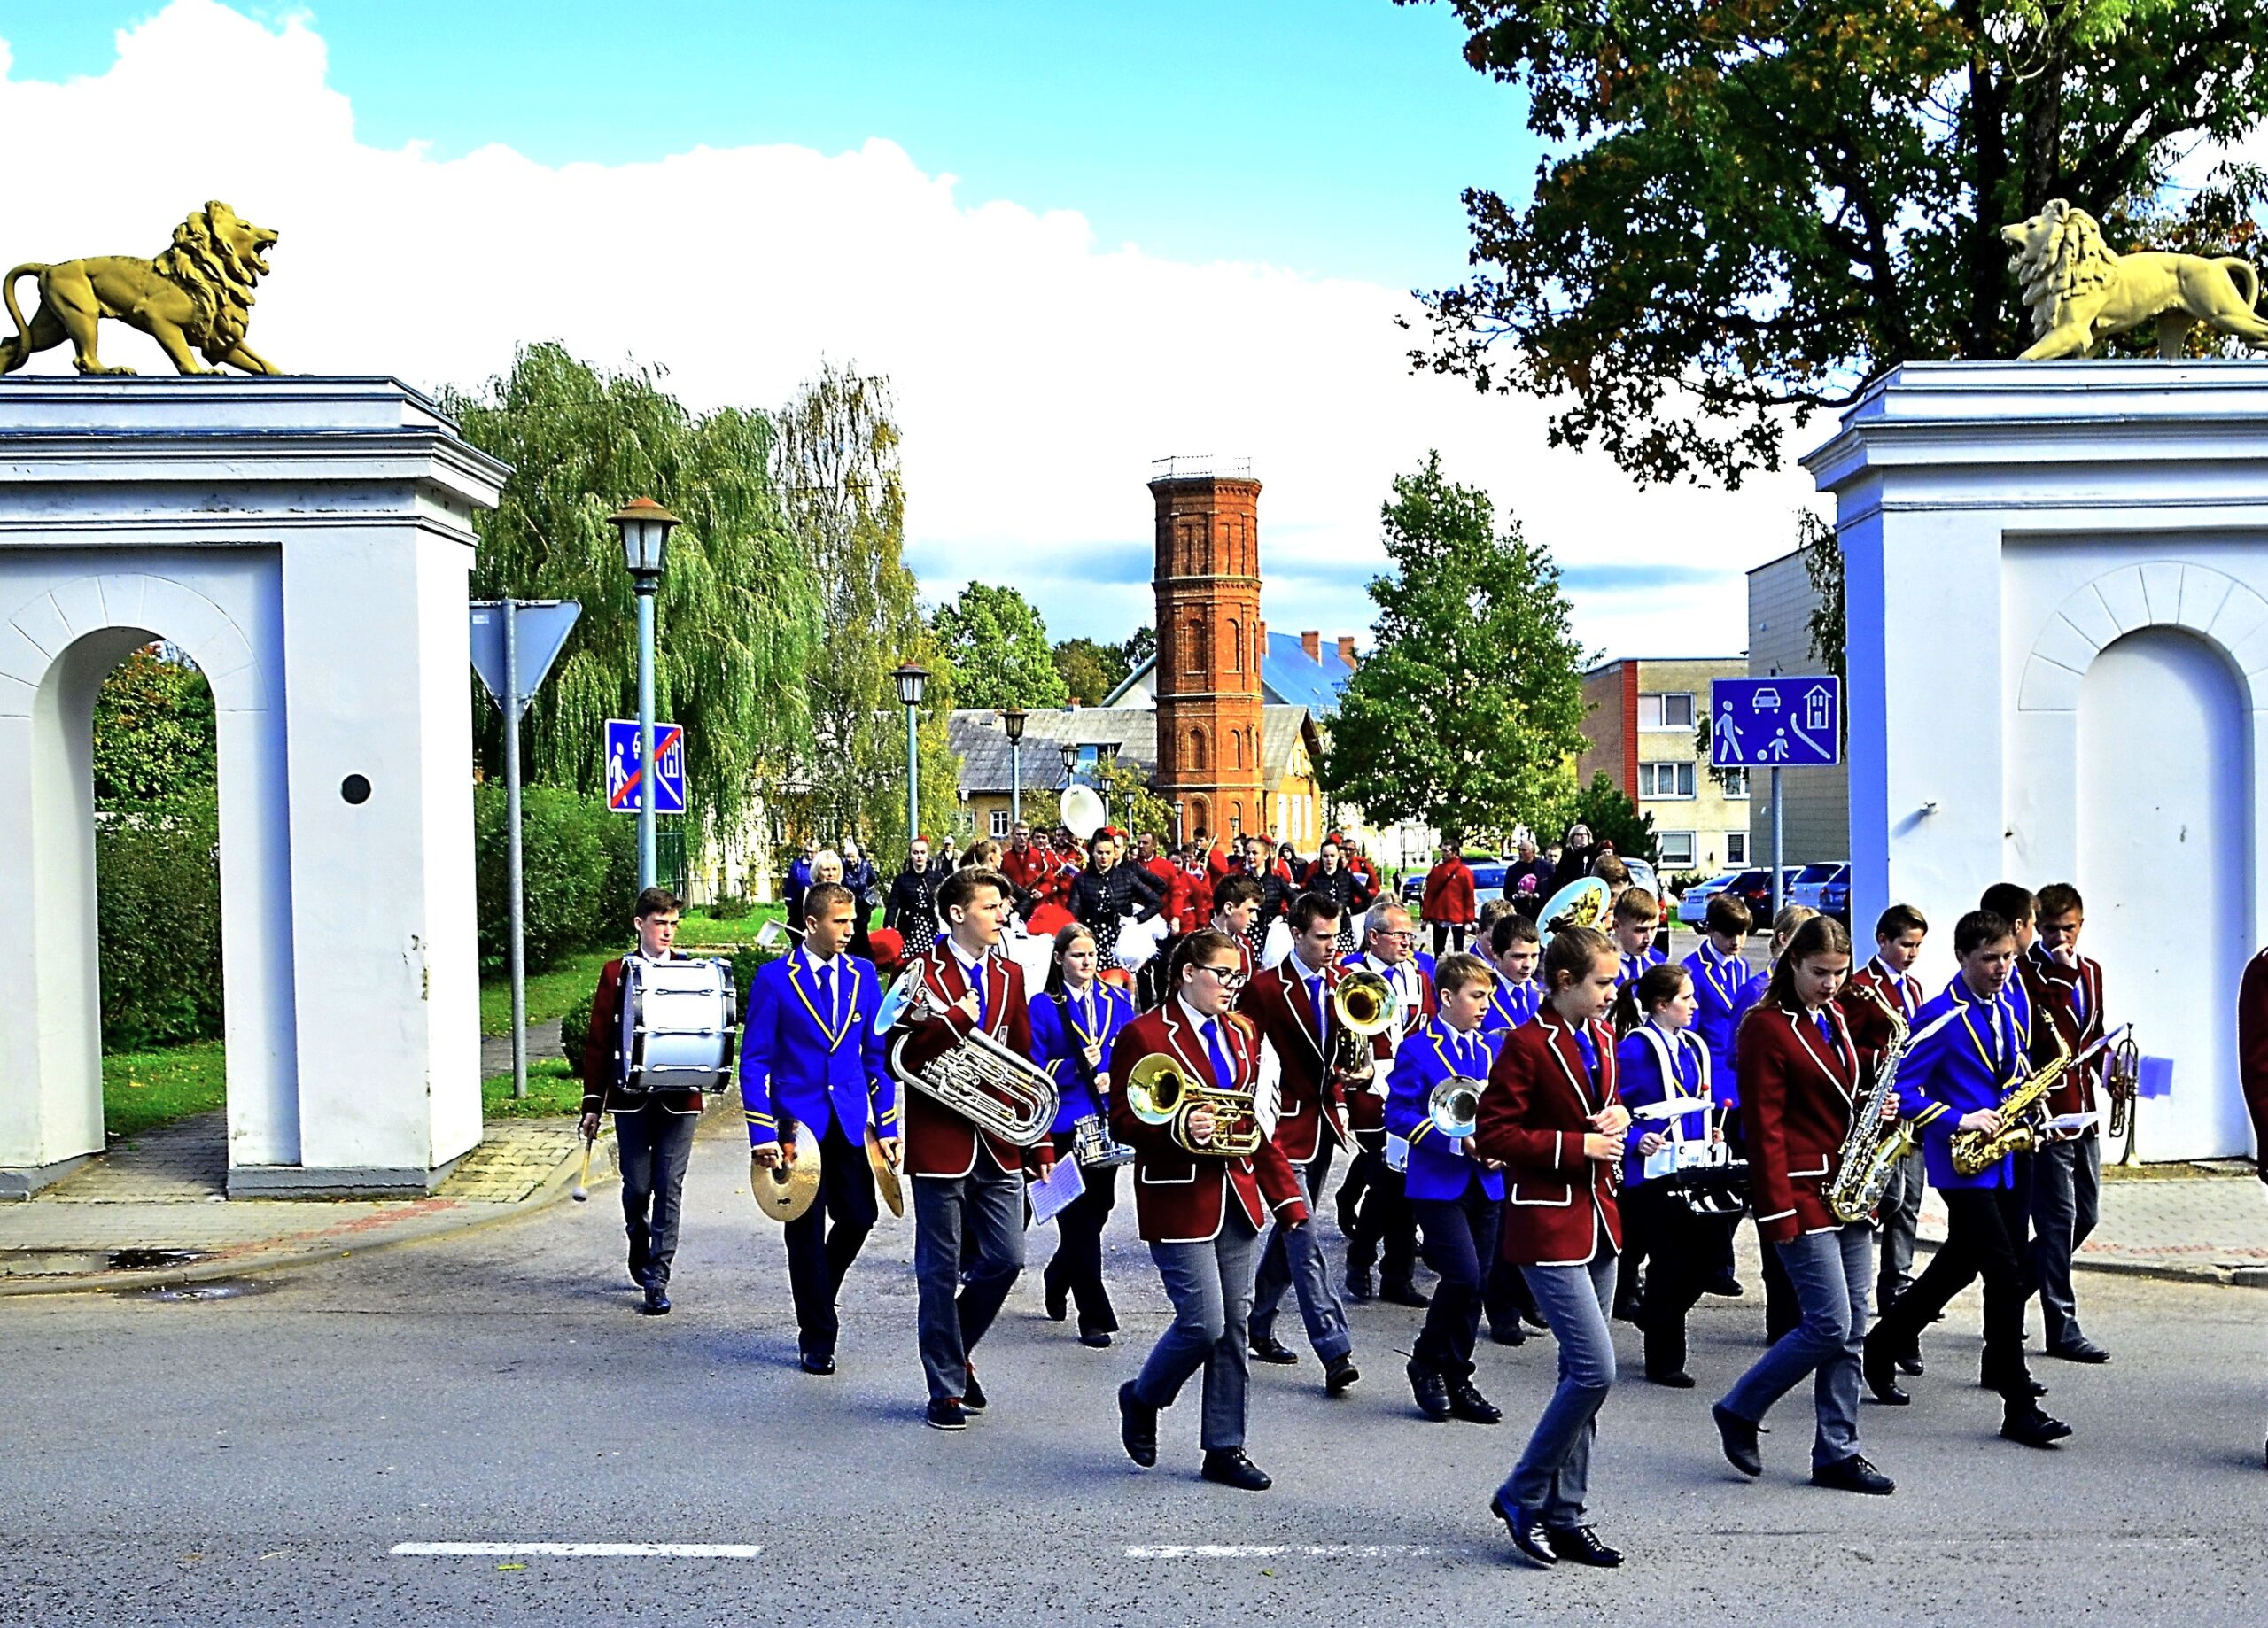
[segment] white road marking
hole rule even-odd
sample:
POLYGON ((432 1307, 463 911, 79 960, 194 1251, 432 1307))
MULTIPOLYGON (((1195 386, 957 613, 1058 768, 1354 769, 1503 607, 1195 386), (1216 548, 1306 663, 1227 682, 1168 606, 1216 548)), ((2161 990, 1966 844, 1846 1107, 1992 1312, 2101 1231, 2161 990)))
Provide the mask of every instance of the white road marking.
POLYGON ((1232 1545, 1213 1544, 1129 1545, 1123 1549, 1126 1558, 1137 1560, 1223 1559, 1276 1558, 1288 1556, 1309 1558, 1385 1558, 1429 1555, 1436 1551, 1427 1547, 1410 1545, 1332 1544, 1316 1545, 1261 1544, 1232 1545))
POLYGON ((527 1541, 524 1542, 407 1542, 395 1545, 389 1553, 396 1556, 429 1557, 470 1556, 639 1557, 751 1559, 762 1554, 762 1545, 711 1543, 563 1542, 527 1541))

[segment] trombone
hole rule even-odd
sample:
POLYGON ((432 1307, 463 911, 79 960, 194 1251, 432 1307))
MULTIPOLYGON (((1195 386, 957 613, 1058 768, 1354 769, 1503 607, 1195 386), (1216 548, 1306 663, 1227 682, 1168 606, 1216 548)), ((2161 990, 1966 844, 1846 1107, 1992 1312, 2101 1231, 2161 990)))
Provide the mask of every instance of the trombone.
POLYGON ((1167 1128, 1176 1144, 1189 1153, 1232 1158, 1251 1156, 1262 1140, 1252 1096, 1197 1082, 1174 1058, 1160 1052, 1142 1057, 1119 1088, 1130 1112, 1146 1125, 1167 1128), (1210 1141, 1200 1143, 1192 1139, 1189 1117, 1200 1107, 1211 1111, 1215 1125, 1210 1141))

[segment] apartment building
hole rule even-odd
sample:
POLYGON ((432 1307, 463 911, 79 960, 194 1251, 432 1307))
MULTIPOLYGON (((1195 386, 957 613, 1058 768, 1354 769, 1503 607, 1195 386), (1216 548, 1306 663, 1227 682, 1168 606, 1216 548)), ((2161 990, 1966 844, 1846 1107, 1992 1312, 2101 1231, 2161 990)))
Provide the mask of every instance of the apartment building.
POLYGON ((1749 864, 1752 850, 1749 788, 1744 771, 1712 771, 1697 733, 1707 710, 1709 686, 1714 678, 1746 677, 1750 667, 1745 656, 1714 658, 1625 658, 1604 663, 1584 675, 1587 746, 1577 765, 1583 783, 1604 771, 1653 820, 1664 875, 1689 871, 1715 872, 1749 864))

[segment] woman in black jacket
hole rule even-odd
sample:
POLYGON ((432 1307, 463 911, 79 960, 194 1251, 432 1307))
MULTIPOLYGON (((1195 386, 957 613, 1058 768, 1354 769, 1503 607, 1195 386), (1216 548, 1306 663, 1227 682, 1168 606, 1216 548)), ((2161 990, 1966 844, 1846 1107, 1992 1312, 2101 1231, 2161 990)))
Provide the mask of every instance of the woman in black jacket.
POLYGON ((1123 918, 1130 913, 1146 923, 1160 914, 1163 902, 1157 879, 1142 866, 1119 863, 1122 842, 1116 831, 1107 828, 1097 832, 1090 842, 1089 864, 1073 883, 1068 905, 1075 919, 1094 934, 1103 964, 1115 965, 1113 956, 1123 918))
POLYGON ((928 839, 917 836, 912 843, 906 865, 893 881, 885 912, 884 926, 897 931, 903 937, 905 957, 908 962, 933 948, 937 937, 937 916, 934 895, 950 870, 948 865, 931 866, 928 839))

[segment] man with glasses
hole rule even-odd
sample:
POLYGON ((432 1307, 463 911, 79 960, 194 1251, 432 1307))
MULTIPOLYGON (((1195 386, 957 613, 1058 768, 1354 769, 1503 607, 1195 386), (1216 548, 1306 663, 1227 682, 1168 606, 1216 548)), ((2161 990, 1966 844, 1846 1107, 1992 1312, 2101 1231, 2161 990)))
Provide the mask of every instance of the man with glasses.
POLYGON ((1349 1096, 1348 1120, 1360 1149, 1338 1201, 1348 1237, 1347 1291, 1350 1299, 1369 1300, 1373 1262, 1379 1264, 1379 1298, 1401 1306, 1424 1307, 1429 1300, 1412 1283, 1417 1256, 1415 1220, 1406 1202, 1399 1159, 1391 1159, 1382 1111, 1396 1053, 1403 1038, 1437 1016, 1433 983, 1416 953, 1416 933, 1409 912, 1400 903, 1382 899, 1365 914, 1363 950, 1346 957, 1345 966, 1367 970, 1384 979, 1397 998, 1396 1021, 1372 1038, 1374 1072, 1365 1088, 1349 1096))

